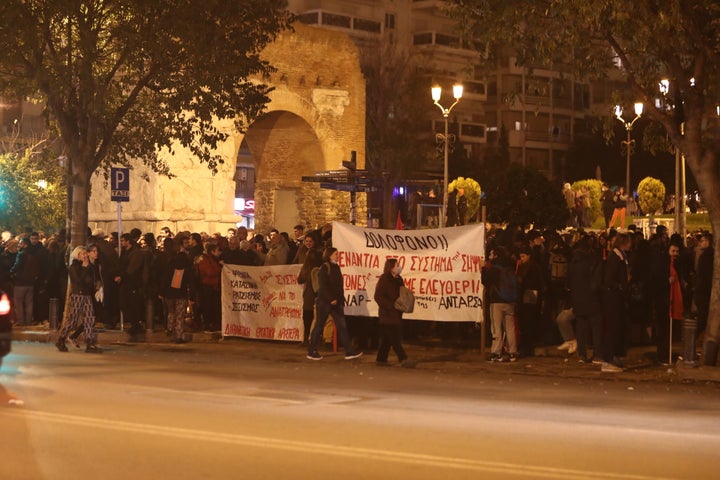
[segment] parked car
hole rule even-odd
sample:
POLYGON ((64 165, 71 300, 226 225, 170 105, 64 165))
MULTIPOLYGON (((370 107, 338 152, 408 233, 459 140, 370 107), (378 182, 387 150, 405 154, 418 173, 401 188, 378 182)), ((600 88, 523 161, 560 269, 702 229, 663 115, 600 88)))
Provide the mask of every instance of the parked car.
POLYGON ((11 303, 6 293, 0 290, 0 365, 1 367, 3 357, 9 353, 11 349, 12 332, 11 313, 11 303))

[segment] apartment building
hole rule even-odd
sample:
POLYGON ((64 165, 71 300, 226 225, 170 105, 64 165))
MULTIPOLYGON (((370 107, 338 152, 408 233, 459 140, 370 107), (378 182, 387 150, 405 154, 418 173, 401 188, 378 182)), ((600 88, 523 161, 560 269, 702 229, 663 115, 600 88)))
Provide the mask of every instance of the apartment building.
MULTIPOLYGON (((459 81, 465 86, 463 98, 453 111, 452 127, 471 158, 482 158, 486 146, 497 142, 500 129, 504 127, 508 135, 511 161, 535 168, 549 177, 562 178, 568 150, 577 135, 588 131, 592 116, 609 114, 610 94, 618 85, 599 83, 593 85, 573 80, 563 66, 538 66, 531 71, 517 66, 512 54, 501 56, 494 70, 490 71, 481 66, 479 53, 469 48, 456 32, 453 21, 446 17, 442 10, 443 0, 289 0, 289 7, 303 23, 346 32, 359 46, 374 45, 378 48, 389 43, 410 54, 417 60, 418 71, 449 90, 454 82, 459 81)), ((437 133, 443 130, 443 120, 439 112, 435 111, 435 118, 429 119, 437 133)), ((428 90, 427 102, 432 103, 428 90)))

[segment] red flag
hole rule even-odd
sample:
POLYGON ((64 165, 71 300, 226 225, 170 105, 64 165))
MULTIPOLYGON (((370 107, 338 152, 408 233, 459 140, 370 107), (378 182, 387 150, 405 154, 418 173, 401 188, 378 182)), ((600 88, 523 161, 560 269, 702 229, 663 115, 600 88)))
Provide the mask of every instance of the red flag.
POLYGON ((399 230, 403 230, 404 228, 404 224, 403 224, 400 210, 398 210, 396 225, 396 229, 399 230))

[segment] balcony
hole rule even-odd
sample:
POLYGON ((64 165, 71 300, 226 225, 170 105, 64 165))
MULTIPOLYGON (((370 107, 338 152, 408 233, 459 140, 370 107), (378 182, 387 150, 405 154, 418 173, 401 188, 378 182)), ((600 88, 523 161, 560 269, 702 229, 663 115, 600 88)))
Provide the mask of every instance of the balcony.
POLYGON ((426 51, 441 51, 446 53, 450 52, 458 54, 463 56, 476 58, 478 52, 467 47, 459 36, 433 31, 425 32, 418 32, 413 34, 413 46, 426 51))
POLYGON ((309 25, 315 25, 346 30, 350 30, 354 33, 377 35, 382 34, 382 22, 380 21, 330 12, 323 10, 312 10, 298 14, 297 18, 301 23, 309 25))
POLYGON ((443 7, 446 2, 443 0, 412 0, 412 10, 425 10, 430 11, 439 10, 443 7))
MULTIPOLYGON (((464 143, 470 144, 477 143, 487 143, 487 127, 485 124, 470 122, 451 122, 448 123, 448 131, 450 134, 457 135, 459 129, 459 140, 464 143)), ((444 120, 433 120, 433 131, 437 134, 444 134, 444 120)))

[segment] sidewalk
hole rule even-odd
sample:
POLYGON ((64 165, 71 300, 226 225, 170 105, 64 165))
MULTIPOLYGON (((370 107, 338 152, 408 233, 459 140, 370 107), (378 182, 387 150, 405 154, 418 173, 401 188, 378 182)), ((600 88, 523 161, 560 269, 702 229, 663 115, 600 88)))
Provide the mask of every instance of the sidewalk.
MULTIPOLYGON (((671 367, 655 365, 652 360, 655 349, 651 346, 630 348, 625 359, 626 369, 619 373, 602 373, 599 366, 578 363, 577 355, 567 356, 553 345, 536 348, 534 357, 522 358, 513 363, 491 364, 486 362, 488 352, 481 354, 479 348, 450 347, 421 341, 409 341, 404 344, 409 356, 417 362, 417 368, 438 371, 480 375, 484 372, 504 371, 511 375, 524 375, 564 379, 595 380, 608 380, 615 379, 627 382, 690 383, 700 382, 720 385, 720 367, 703 366, 700 360, 695 368, 687 366, 683 361, 678 361, 671 367)), ((304 357, 304 353, 297 343, 248 340, 236 337, 223 338, 218 333, 198 332, 192 334, 191 344, 216 345, 220 348, 226 347, 242 349, 242 355, 262 354, 263 359, 271 352, 281 361, 297 361, 296 357, 304 357)), ((57 332, 51 332, 47 324, 13 329, 13 341, 49 343, 57 340, 57 332)), ((130 343, 127 333, 117 330, 98 329, 99 346, 121 345, 130 343)), ((171 344, 165 330, 146 333, 143 344, 171 344)), ((344 361, 342 354, 333 354, 327 350, 323 350, 324 362, 344 361)), ((374 363, 374 352, 366 351, 366 355, 355 362, 374 363)), ((680 351, 676 344, 674 352, 680 351)))

